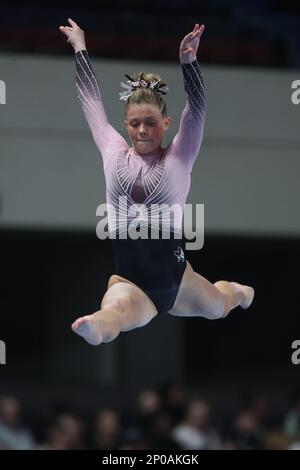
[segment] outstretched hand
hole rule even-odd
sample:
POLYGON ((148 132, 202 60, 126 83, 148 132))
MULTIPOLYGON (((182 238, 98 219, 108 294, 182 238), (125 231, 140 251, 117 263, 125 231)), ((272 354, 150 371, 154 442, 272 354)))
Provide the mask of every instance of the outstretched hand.
POLYGON ((200 25, 195 23, 194 30, 186 35, 181 42, 180 47, 179 56, 180 54, 180 63, 191 63, 196 60, 196 56, 201 36, 205 28, 204 24, 200 25))
POLYGON ((81 50, 86 49, 85 40, 85 35, 83 30, 79 27, 77 23, 70 18, 68 18, 68 23, 69 21, 70 26, 60 26, 59 28, 62 33, 66 35, 68 39, 67 42, 71 44, 75 51, 76 52, 77 52, 81 50))

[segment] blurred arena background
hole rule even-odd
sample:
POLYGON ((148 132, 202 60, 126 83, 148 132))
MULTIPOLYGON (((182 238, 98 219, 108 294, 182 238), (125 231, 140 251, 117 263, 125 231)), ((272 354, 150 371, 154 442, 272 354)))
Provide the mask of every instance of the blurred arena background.
POLYGON ((300 107, 291 102, 292 82, 300 79, 300 7, 297 1, 182 0, 141 2, 135 1, 51 1, 33 2, 12 0, 1 4, 0 27, 0 79, 6 83, 6 104, 0 105, 0 224, 1 256, 0 339, 6 343, 6 364, 0 365, 0 448, 101 449, 277 449, 300 448, 300 365, 292 364, 292 342, 300 338, 298 269, 300 258, 299 177, 300 107), (96 238, 97 206, 106 201, 101 157, 94 144, 75 94, 75 73, 73 51, 57 28, 72 17, 86 32, 87 47, 100 85, 104 105, 111 123, 127 138, 123 120, 123 105, 117 97, 124 74, 139 71, 159 72, 171 89, 167 97, 168 113, 175 119, 165 144, 175 135, 185 100, 178 50, 181 38, 198 22, 207 25, 197 54, 206 85, 208 110, 204 140, 192 174, 192 184, 188 202, 205 205, 205 242, 202 250, 186 252, 193 268, 213 282, 226 278, 255 286, 256 298, 248 312, 237 308, 226 320, 211 322, 204 319, 160 316, 144 328, 121 334, 113 343, 94 348, 72 333, 70 325, 77 316, 97 310, 114 266, 111 243, 96 238))

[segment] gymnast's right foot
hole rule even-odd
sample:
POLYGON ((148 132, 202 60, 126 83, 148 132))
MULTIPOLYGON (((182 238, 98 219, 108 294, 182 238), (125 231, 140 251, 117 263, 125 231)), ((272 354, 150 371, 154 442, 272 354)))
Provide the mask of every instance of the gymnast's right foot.
POLYGON ((240 307, 244 309, 247 309, 252 303, 254 296, 254 290, 252 287, 245 285, 240 284, 235 282, 231 282, 231 284, 235 286, 243 295, 243 299, 240 304, 240 307))
POLYGON ((89 344, 94 345, 99 345, 102 341, 102 337, 97 319, 95 318, 95 314, 91 314, 83 317, 78 318, 72 325, 71 327, 73 331, 84 338, 89 344))

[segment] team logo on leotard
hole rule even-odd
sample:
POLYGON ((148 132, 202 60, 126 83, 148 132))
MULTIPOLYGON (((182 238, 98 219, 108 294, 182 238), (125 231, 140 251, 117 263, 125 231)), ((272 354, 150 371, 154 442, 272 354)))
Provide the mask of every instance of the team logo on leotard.
POLYGON ((174 250, 174 254, 177 258, 177 261, 180 262, 184 262, 185 258, 183 249, 182 249, 179 245, 175 251, 174 250))

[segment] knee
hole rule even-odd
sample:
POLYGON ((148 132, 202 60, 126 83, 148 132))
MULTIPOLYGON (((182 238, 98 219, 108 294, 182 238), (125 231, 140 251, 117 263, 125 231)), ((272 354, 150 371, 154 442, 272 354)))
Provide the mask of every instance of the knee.
POLYGON ((115 284, 121 281, 121 278, 117 275, 111 275, 109 279, 107 289, 108 289, 114 285, 115 284))
POLYGON ((114 299, 110 299, 109 301, 105 302, 105 307, 110 309, 116 312, 121 315, 125 312, 129 311, 132 307, 133 301, 130 294, 126 294, 121 297, 117 297, 114 299))

